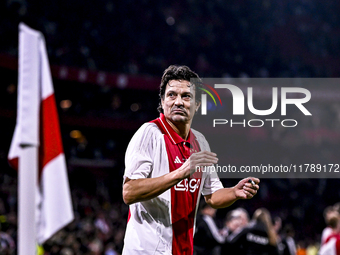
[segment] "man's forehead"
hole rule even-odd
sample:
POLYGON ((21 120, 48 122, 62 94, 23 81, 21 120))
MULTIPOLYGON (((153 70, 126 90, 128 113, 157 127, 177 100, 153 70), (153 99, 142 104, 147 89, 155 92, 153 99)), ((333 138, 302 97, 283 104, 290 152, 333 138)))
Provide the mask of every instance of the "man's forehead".
POLYGON ((166 91, 167 90, 174 88, 179 88, 184 89, 190 91, 190 89, 194 89, 194 85, 188 81, 186 80, 170 80, 167 85, 166 87, 166 91))

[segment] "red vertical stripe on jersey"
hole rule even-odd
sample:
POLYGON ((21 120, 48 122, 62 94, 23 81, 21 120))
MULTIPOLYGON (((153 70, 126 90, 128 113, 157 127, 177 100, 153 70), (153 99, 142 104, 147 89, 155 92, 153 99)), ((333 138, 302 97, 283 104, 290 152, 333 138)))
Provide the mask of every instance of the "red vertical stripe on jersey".
POLYGON ((337 238, 336 245, 336 254, 339 255, 340 255, 340 240, 338 239, 337 238))
MULTIPOLYGON (((173 255, 193 255, 193 232, 197 201, 199 194, 199 190, 201 183, 201 173, 195 173, 195 175, 183 180, 178 184, 171 188, 171 200, 172 208, 171 206, 173 237, 173 245, 172 249, 173 255)), ((166 135, 164 138, 167 146, 167 150, 168 154, 170 171, 173 171, 179 168, 183 164, 176 164, 174 160, 185 152, 183 144, 173 145, 166 135), (182 149, 182 153, 178 151, 182 149)), ((179 159, 184 163, 183 157, 179 159)), ((196 147, 196 151, 200 149, 196 147)))
MULTIPOLYGON (((201 184, 201 177, 202 173, 196 173, 189 178, 188 178, 181 181, 176 185, 171 188, 171 215, 173 236, 172 249, 172 255, 193 255, 193 233, 196 209, 200 186, 201 184)), ((188 138, 186 142, 167 124, 163 114, 161 114, 162 122, 157 119, 153 121, 160 129, 164 135, 165 142, 168 156, 170 172, 175 170, 182 166, 185 160, 189 158, 191 153, 195 151, 200 151, 198 142, 194 139, 188 138), (195 141, 194 144, 190 144, 189 141, 195 141), (191 145, 190 148, 186 146, 191 145)), ((194 134, 191 131, 189 136, 194 134)))
POLYGON ((131 213, 129 209, 127 222, 129 222, 129 221, 131 217, 131 213))

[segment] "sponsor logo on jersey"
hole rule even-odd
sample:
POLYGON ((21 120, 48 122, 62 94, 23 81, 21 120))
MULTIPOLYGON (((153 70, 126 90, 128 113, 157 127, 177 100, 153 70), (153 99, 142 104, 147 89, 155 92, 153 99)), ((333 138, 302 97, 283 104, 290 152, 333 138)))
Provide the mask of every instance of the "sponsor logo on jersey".
POLYGON ((196 179, 194 178, 189 180, 187 179, 181 180, 178 184, 174 186, 174 189, 177 191, 188 191, 192 193, 193 193, 199 188, 201 179, 196 179))
POLYGON ((177 155, 174 161, 174 163, 183 163, 179 158, 177 155))

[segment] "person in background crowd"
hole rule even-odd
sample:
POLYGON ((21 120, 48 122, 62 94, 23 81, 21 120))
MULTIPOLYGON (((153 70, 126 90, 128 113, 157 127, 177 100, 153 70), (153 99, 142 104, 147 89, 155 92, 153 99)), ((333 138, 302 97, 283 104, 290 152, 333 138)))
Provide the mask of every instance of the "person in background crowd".
POLYGON ((243 228, 247 225, 248 225, 249 221, 249 215, 247 211, 243 208, 239 207, 240 208, 235 209, 235 215, 239 217, 241 222, 240 221, 240 226, 238 227, 243 228))
MULTIPOLYGON (((247 226, 249 222, 249 215, 247 211, 243 208, 239 207, 240 208, 235 209, 227 213, 226 219, 225 226, 222 231, 222 235, 226 238, 230 235, 240 232, 243 228, 247 226)), ((221 254, 228 254, 229 250, 229 242, 225 241, 221 248, 221 254)))
POLYGON ((328 222, 330 229, 331 227, 331 232, 325 240, 323 244, 321 246, 319 253, 319 255, 340 255, 340 216, 338 215, 334 214, 328 218, 328 222))
POLYGON ((15 243, 11 236, 5 232, 1 231, 1 223, 0 226, 0 254, 3 255, 13 255, 14 253, 15 247, 15 243))
POLYGON ((339 214, 338 209, 337 211, 338 206, 329 206, 324 209, 324 211, 323 215, 327 226, 326 227, 322 232, 321 237, 321 245, 323 245, 328 237, 333 233, 333 229, 330 222, 330 219, 333 219, 339 216, 339 214))
POLYGON ((248 212, 244 209, 240 207, 238 208, 228 212, 226 217, 225 220, 224 228, 220 231, 222 231, 222 235, 226 237, 235 231, 241 229, 246 226, 249 222, 249 216, 248 212))
POLYGON ((194 255, 204 255, 208 254, 213 255, 220 255, 220 245, 225 242, 225 237, 221 234, 214 220, 215 215, 217 210, 211 207, 207 204, 203 205, 200 215, 198 215, 196 223, 196 231, 194 237, 194 255))
POLYGON ((278 249, 277 245, 278 239, 277 235, 273 226, 270 214, 268 210, 264 208, 259 208, 254 212, 252 220, 248 225, 239 232, 228 237, 227 240, 230 244, 229 249, 229 253, 225 254, 250 255, 278 255, 278 249))
POLYGON ((281 239, 278 246, 280 255, 296 255, 296 246, 294 238, 295 233, 292 225, 288 224, 284 226, 282 235, 280 239, 281 239))

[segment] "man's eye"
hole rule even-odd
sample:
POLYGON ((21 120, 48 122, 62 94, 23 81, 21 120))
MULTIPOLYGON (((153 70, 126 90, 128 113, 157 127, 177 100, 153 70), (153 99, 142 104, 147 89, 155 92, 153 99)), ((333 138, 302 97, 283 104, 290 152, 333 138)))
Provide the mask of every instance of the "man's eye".
POLYGON ((187 94, 188 95, 184 95, 183 98, 186 99, 191 99, 191 95, 187 94))

